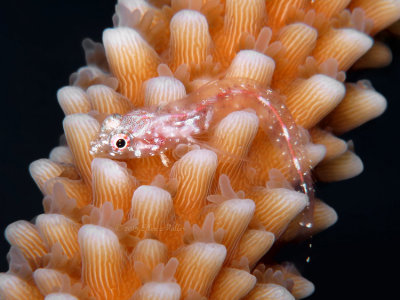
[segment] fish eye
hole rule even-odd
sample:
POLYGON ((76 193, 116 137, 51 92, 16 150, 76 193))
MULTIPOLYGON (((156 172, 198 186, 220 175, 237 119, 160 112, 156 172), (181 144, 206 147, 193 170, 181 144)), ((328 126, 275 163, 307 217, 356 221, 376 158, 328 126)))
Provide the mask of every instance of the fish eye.
POLYGON ((126 145, 126 143, 125 139, 118 139, 116 142, 116 146, 121 149, 122 147, 123 149, 126 145))
POLYGON ((111 145, 114 151, 121 151, 128 147, 129 145, 130 140, 128 136, 125 134, 117 134, 113 136, 111 140, 111 145))

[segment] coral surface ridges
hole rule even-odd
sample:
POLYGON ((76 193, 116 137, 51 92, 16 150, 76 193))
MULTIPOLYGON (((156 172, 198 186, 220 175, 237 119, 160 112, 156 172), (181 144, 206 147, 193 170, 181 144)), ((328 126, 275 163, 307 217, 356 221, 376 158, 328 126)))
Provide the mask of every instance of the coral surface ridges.
POLYGON ((104 30, 102 44, 87 39, 83 42, 87 64, 71 76, 70 85, 60 89, 56 96, 65 116, 63 126, 66 143, 53 149, 49 157, 33 161, 28 170, 44 197, 44 211, 31 222, 17 221, 6 227, 5 236, 10 245, 9 271, 0 275, 0 299, 187 299, 301 299, 313 294, 315 287, 291 264, 274 260, 281 246, 306 239, 333 225, 338 217, 334 209, 316 197, 311 178, 326 182, 348 179, 363 171, 363 161, 355 154, 353 143, 336 136, 347 132, 382 114, 386 108, 386 99, 365 80, 354 83, 345 82, 345 74, 354 65, 356 69, 386 66, 391 59, 390 49, 379 40, 378 33, 400 19, 400 2, 396 0, 286 0, 214 0, 170 1, 118 0, 113 20, 115 26, 104 30), (264 255, 266 264, 258 263, 264 255))

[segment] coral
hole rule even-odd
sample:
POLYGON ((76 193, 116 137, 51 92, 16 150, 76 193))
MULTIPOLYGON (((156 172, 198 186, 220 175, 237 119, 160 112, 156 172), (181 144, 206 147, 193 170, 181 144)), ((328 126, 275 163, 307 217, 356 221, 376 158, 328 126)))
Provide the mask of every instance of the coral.
MULTIPOLYGON (((53 149, 48 159, 40 159, 30 164, 30 173, 44 196, 44 212, 32 222, 18 221, 7 226, 5 234, 11 246, 9 272, 0 274, 0 298, 8 299, 302 299, 313 293, 315 287, 289 263, 274 263, 274 253, 282 245, 311 236, 333 225, 337 219, 336 211, 320 200, 314 199, 313 190, 303 178, 311 168, 318 181, 329 182, 347 179, 359 174, 364 167, 352 144, 336 136, 345 133, 382 114, 386 107, 386 100, 366 81, 345 83, 345 73, 349 68, 382 67, 391 61, 390 49, 373 37, 400 18, 400 2, 395 0, 281 1, 210 0, 166 1, 118 0, 113 27, 104 31, 102 44, 86 39, 83 43, 87 64, 71 75, 70 85, 59 90, 57 97, 65 116, 63 124, 66 143, 53 149), (206 98, 221 86, 236 86, 238 82, 249 82, 282 104, 275 115, 284 131, 277 137, 271 136, 268 126, 263 126, 270 115, 252 107, 219 107, 225 113, 214 117, 214 123, 187 145, 182 144, 166 149, 160 156, 110 158, 96 155, 91 150, 96 143, 108 144, 107 134, 120 125, 122 116, 134 109, 161 111, 177 105, 179 99, 206 98), (273 139, 286 139, 290 146, 286 149, 273 139), (210 82, 217 82, 206 91, 199 89, 210 82), (266 254, 268 265, 257 263, 266 254), (293 176, 295 167, 305 173, 293 176)), ((249 95, 237 96, 243 103, 255 93, 250 89, 249 95)))

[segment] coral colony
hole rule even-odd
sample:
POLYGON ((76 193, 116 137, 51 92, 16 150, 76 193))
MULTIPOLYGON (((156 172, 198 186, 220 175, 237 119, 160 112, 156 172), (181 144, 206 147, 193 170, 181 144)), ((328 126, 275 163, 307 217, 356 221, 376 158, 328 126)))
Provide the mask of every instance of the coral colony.
POLYGON ((383 43, 373 40, 376 34, 396 22, 400 16, 400 1, 392 0, 253 0, 179 0, 165 1, 121 0, 117 2, 113 28, 104 30, 102 43, 84 40, 87 64, 71 76, 70 85, 59 89, 57 97, 65 116, 63 123, 66 143, 54 148, 48 158, 35 161, 30 165, 30 173, 44 195, 44 213, 36 217, 35 222, 17 221, 7 226, 5 234, 10 246, 9 271, 0 275, 0 299, 228 299, 301 299, 313 294, 314 285, 300 275, 293 264, 274 262, 270 249, 297 240, 304 240, 334 224, 337 219, 335 210, 316 197, 311 178, 326 182, 342 180, 358 175, 364 167, 351 145, 338 136, 378 116, 386 109, 386 100, 365 81, 345 83, 345 72, 350 68, 382 67, 391 62, 391 52, 383 43), (258 263, 262 257, 267 257, 268 264, 258 263))

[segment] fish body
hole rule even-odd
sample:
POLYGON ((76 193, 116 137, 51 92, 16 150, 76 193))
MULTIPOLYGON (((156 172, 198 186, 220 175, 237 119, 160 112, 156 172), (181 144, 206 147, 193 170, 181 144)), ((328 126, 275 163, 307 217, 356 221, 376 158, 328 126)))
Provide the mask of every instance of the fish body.
MULTIPOLYGON (((191 144, 196 143, 196 137, 205 133, 231 112, 241 110, 250 110, 255 113, 259 119, 260 126, 272 143, 281 150, 282 160, 288 163, 288 181, 300 191, 308 195, 311 203, 314 196, 311 175, 311 166, 307 158, 305 149, 306 139, 303 135, 303 131, 297 126, 279 94, 271 89, 266 89, 246 80, 240 81, 220 80, 207 84, 184 98, 160 107, 151 107, 134 110, 124 115, 113 114, 104 120, 98 138, 92 142, 91 154, 107 156, 119 159, 131 159, 159 155, 165 160, 165 152, 174 148, 180 144, 191 144)), ((308 221, 303 224, 311 224, 308 221)))

